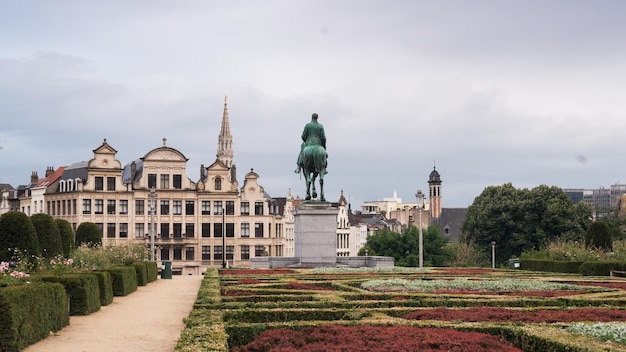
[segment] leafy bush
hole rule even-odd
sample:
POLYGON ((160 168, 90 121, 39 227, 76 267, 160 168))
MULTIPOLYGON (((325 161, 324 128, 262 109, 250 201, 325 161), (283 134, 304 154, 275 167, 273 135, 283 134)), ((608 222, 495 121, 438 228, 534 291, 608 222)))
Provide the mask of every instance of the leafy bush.
POLYGON ((59 230, 59 233, 61 237, 63 252, 63 256, 67 258, 71 256, 72 252, 75 247, 74 234, 70 223, 63 219, 55 219, 56 224, 59 230))
POLYGON ((101 306, 100 297, 100 291, 98 283, 98 278, 92 274, 79 273, 81 274, 71 274, 60 276, 45 276, 40 279, 45 282, 50 282, 59 283, 64 286, 68 296, 70 297, 70 315, 87 315, 99 310, 101 306))
POLYGON ((39 244, 35 228, 30 218, 25 214, 21 212, 9 212, 0 216, 0 261, 8 262, 14 258, 15 251, 25 252, 25 257, 30 258, 29 261, 33 262, 35 256, 39 256, 39 244))
POLYGON ((91 222, 84 222, 79 225, 76 232, 76 245, 79 246, 83 244, 94 246, 101 245, 102 241, 100 230, 96 224, 91 222))
POLYGON ((77 268, 89 270, 104 270, 112 266, 125 265, 143 261, 147 259, 147 251, 145 246, 139 245, 109 246, 105 247, 101 246, 93 246, 82 244, 73 252, 74 264, 77 268))
POLYGON ((604 261, 602 262, 586 262, 581 265, 580 270, 580 274, 588 276, 609 276, 611 270, 626 271, 626 262, 618 261, 604 261))
POLYGON ((130 266, 119 266, 106 269, 111 275, 113 291, 114 296, 125 296, 137 290, 138 284, 137 275, 134 267, 130 266))
POLYGON ((585 240, 585 247, 588 249, 601 249, 609 251, 612 251, 612 242, 611 233, 609 227, 605 222, 599 221, 593 221, 590 225, 586 233, 585 240))
POLYGON ((0 351, 17 352, 34 343, 47 337, 51 332, 55 332, 69 324, 69 313, 66 292, 61 284, 53 283, 30 283, 32 284, 8 287, 0 289, 0 351))
POLYGON ((48 259, 63 254, 63 246, 60 233, 55 221, 50 215, 43 213, 39 213, 31 216, 31 220, 35 229, 37 235, 40 253, 43 257, 48 259))

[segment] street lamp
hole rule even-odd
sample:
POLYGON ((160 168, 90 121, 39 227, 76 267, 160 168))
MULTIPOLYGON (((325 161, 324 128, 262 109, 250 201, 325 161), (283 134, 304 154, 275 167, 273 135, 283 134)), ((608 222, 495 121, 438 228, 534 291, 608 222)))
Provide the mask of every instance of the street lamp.
POLYGON ((492 252, 492 269, 495 269, 495 248, 496 242, 494 241, 491 242, 492 252))
POLYGON ((225 243, 225 214, 223 206, 221 210, 222 216, 222 268, 226 268, 226 263, 225 258, 226 254, 225 243))
POLYGON ((421 190, 417 190, 416 196, 417 202, 417 207, 416 205, 419 215, 419 224, 418 228, 419 240, 419 268, 423 268, 423 244, 422 221, 422 213, 424 206, 424 195, 421 190))
POLYGON ((150 226, 150 260, 155 262, 155 221, 154 217, 156 206, 156 192, 154 187, 151 187, 149 194, 150 201, 149 208, 151 221, 150 226))

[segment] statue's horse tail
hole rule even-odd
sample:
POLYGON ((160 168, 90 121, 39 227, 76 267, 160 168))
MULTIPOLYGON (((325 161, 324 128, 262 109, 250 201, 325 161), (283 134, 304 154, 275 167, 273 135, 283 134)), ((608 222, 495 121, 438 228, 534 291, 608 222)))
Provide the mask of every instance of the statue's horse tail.
POLYGON ((305 147, 303 151, 303 163, 305 172, 317 173, 322 176, 326 173, 327 155, 325 150, 322 146, 316 145, 311 145, 305 147))

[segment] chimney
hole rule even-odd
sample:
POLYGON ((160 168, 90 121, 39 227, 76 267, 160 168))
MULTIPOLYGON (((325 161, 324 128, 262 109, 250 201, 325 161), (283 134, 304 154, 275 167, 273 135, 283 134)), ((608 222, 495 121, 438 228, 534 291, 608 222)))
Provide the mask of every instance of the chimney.
POLYGON ((53 174, 54 172, 54 168, 52 167, 48 167, 46 171, 45 176, 47 178, 53 174))
POLYGON ((31 178, 30 183, 32 184, 36 184, 38 181, 38 175, 36 171, 33 171, 31 174, 31 178))

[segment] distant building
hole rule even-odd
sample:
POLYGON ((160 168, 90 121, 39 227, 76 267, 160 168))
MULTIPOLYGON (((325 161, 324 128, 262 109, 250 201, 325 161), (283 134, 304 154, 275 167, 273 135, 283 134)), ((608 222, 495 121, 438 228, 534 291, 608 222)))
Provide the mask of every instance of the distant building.
POLYGON ((609 189, 602 187, 596 189, 568 188, 563 188, 563 190, 574 205, 582 201, 589 203, 593 208, 596 216, 601 217, 619 210, 622 197, 626 192, 626 185, 618 184, 611 185, 609 189))

